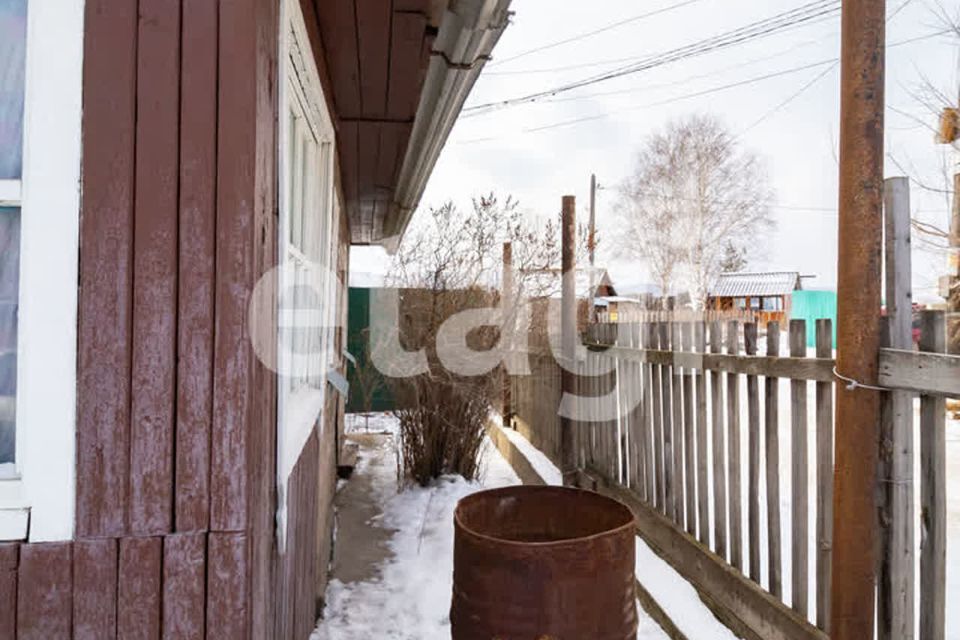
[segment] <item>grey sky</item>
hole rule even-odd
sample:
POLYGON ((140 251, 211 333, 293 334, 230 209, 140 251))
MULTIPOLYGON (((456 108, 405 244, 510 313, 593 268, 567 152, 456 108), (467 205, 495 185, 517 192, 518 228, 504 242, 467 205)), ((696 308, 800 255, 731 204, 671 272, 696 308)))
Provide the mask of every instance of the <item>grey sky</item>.
MULTIPOLYGON (((459 119, 428 186, 420 207, 436 206, 449 197, 466 205, 470 197, 488 191, 514 195, 532 215, 554 215, 565 192, 577 195, 579 214, 586 220, 589 174, 594 171, 606 189, 598 197, 601 262, 610 264, 614 280, 641 281, 642 266, 628 265, 609 255, 611 246, 601 238, 615 234, 610 214, 616 195, 613 189, 629 171, 633 156, 647 134, 675 118, 695 111, 716 114, 741 138, 743 144, 763 157, 777 195, 776 230, 750 267, 791 269, 819 276, 810 286, 833 287, 836 280, 837 142, 839 105, 839 67, 825 62, 839 57, 839 13, 798 28, 651 70, 580 89, 549 99, 459 119), (715 88, 781 73, 777 76, 721 90, 715 88)), ((508 60, 526 51, 676 4, 680 1, 595 0, 591 2, 514 0, 515 17, 471 96, 468 106, 516 97, 621 67, 624 58, 636 58, 674 49, 805 4, 806 0, 694 0, 684 6, 557 47, 508 60)), ((953 166, 949 149, 934 143, 935 116, 915 98, 924 75, 947 96, 956 96, 958 38, 934 34, 946 27, 937 19, 935 0, 888 0, 888 49, 887 105, 887 150, 903 168, 887 159, 887 176, 905 173, 929 186, 944 189, 944 168, 953 166)), ((915 241, 915 298, 936 301, 935 277, 944 270, 946 254, 925 250, 915 241)), ((947 195, 912 185, 914 216, 943 228, 947 226, 947 195)), ((369 251, 355 251, 354 269, 377 270, 384 263, 369 251)), ((960 2, 944 0, 946 10, 956 17, 960 2)))

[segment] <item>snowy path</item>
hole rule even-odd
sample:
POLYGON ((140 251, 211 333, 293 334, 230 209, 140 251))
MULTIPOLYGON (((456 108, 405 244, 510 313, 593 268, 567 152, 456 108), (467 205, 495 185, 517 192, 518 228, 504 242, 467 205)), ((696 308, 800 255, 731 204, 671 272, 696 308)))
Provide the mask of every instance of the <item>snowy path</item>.
MULTIPOLYGON (((451 636, 448 616, 452 583, 453 530, 452 515, 458 499, 480 489, 519 484, 519 480, 509 465, 488 441, 484 444, 482 480, 478 483, 467 483, 461 478, 444 478, 431 488, 410 488, 398 494, 394 451, 390 440, 384 436, 376 450, 363 450, 354 474, 371 474, 382 514, 371 519, 369 526, 387 530, 390 535, 387 545, 391 555, 374 570, 375 578, 349 583, 333 579, 328 587, 325 617, 310 640, 447 640, 451 636)), ((639 609, 640 617, 638 640, 663 640, 668 636, 639 609)), ((370 420, 370 431, 393 431, 389 419, 379 416, 370 420)), ((694 635, 690 638, 723 638, 727 636, 694 635)), ((357 430, 364 431, 362 423, 357 430)))

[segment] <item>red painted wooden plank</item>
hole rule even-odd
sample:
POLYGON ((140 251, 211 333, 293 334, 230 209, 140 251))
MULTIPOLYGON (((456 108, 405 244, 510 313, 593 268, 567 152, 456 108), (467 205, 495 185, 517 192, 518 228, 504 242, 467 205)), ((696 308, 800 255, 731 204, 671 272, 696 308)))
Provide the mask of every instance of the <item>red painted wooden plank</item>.
POLYGON ((81 536, 122 535, 126 530, 125 519, 129 462, 130 374, 134 172, 134 124, 135 120, 137 0, 88 0, 85 19, 82 194, 78 358, 77 471, 77 533, 81 536))
POLYGON ((73 614, 73 640, 108 640, 116 638, 118 566, 118 545, 115 539, 76 540, 73 552, 74 575, 73 614))
POLYGON ((393 120, 412 120, 415 116, 426 71, 426 66, 422 53, 427 24, 426 15, 418 13, 404 13, 394 12, 393 21, 390 60, 390 70, 389 91, 387 105, 387 115, 393 120))
POLYGON ((163 583, 163 638, 171 640, 202 640, 205 636, 206 584, 206 535, 201 533, 177 534, 167 536, 164 540, 163 583))
POLYGON ((177 241, 179 154, 179 0, 141 0, 139 4, 136 178, 134 251, 134 283, 130 471, 130 531, 136 534, 164 534, 172 530, 173 462, 173 434, 176 377, 177 241))
POLYGON ((55 638, 70 638, 72 625, 72 579, 71 542, 57 543, 26 544, 20 546, 20 556, 17 603, 17 639, 22 640, 49 640, 55 638))
POLYGON ((132 639, 157 640, 160 634, 162 575, 162 537, 150 537, 148 538, 124 538, 120 540, 118 597, 117 610, 117 633, 119 638, 132 639))
POLYGON ((234 640, 247 637, 248 632, 249 604, 247 589, 248 555, 246 535, 241 533, 211 533, 208 538, 207 609, 207 640, 234 640))
POLYGON ((382 117, 386 114, 390 55, 390 45, 393 14, 390 0, 355 0, 356 6, 357 37, 359 54, 362 113, 365 118, 382 117))
POLYGON ((358 117, 362 115, 360 84, 359 58, 357 44, 357 30, 354 1, 346 0, 331 2, 324 0, 314 0, 323 46, 327 56, 326 60, 334 90, 334 100, 337 106, 337 112, 341 118, 358 117))
POLYGON ((176 452, 175 505, 175 527, 177 531, 203 531, 209 526, 210 436, 212 413, 216 209, 217 37, 217 0, 183 0, 183 15, 190 17, 183 21, 181 57, 179 289, 176 452))
POLYGON ((243 531, 247 524, 247 454, 252 356, 247 323, 248 304, 254 280, 255 215, 257 155, 257 46, 255 7, 248 2, 220 3, 217 210, 217 226, 213 418, 211 441, 211 531, 243 531))
POLYGON ((0 544, 0 638, 7 639, 12 639, 16 637, 17 587, 17 578, 19 558, 19 545, 14 543, 0 544))

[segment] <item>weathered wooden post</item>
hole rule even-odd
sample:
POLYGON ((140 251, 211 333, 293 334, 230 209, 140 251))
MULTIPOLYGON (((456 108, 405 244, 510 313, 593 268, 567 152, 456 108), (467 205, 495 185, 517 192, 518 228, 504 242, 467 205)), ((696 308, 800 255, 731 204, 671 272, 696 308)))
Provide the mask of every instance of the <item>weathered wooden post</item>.
MULTIPOLYGON (((574 373, 570 370, 574 365, 577 334, 577 313, 575 260, 576 242, 576 227, 575 196, 568 195, 562 197, 562 243, 561 272, 562 286, 561 309, 561 342, 563 366, 561 370, 561 393, 574 394, 574 373)), ((577 484, 576 453, 574 447, 575 440, 573 431, 574 427, 573 420, 568 417, 561 417, 561 470, 564 484, 569 486, 577 484)))
MULTIPOLYGON (((838 373, 867 385, 876 385, 878 371, 883 179, 885 32, 885 0, 846 0, 842 6, 842 49, 839 202, 838 299, 838 373)), ((837 640, 860 640, 874 637, 877 529, 876 494, 878 454, 879 393, 863 386, 838 387, 837 410, 831 625, 831 637, 837 640)))
MULTIPOLYGON (((898 390, 885 393, 882 399, 879 452, 881 505, 881 553, 878 580, 878 640, 909 640, 914 637, 915 579, 913 480, 914 475, 913 416, 914 393, 898 390)), ((913 349, 912 330, 912 314, 909 180, 903 176, 886 180, 884 194, 886 317, 884 343, 891 348, 909 351, 913 349)))

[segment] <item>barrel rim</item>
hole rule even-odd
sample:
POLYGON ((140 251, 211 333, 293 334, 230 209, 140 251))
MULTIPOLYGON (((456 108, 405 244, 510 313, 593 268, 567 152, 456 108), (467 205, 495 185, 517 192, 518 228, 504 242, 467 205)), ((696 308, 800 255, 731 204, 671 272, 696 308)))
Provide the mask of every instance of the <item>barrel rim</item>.
POLYGON ((484 490, 462 497, 458 502, 454 512, 454 521, 457 528, 473 537, 483 541, 498 545, 507 545, 522 548, 529 548, 534 547, 541 548, 577 545, 608 537, 613 537, 628 531, 632 532, 636 525, 636 520, 632 511, 620 500, 583 488, 552 485, 518 485, 484 490), (588 496, 612 503, 618 506, 629 519, 622 525, 590 535, 551 541, 531 542, 511 540, 481 533, 472 528, 465 525, 461 518, 461 509, 464 502, 471 501, 480 497, 500 493, 509 493, 520 490, 528 492, 546 491, 557 493, 575 493, 588 496))

